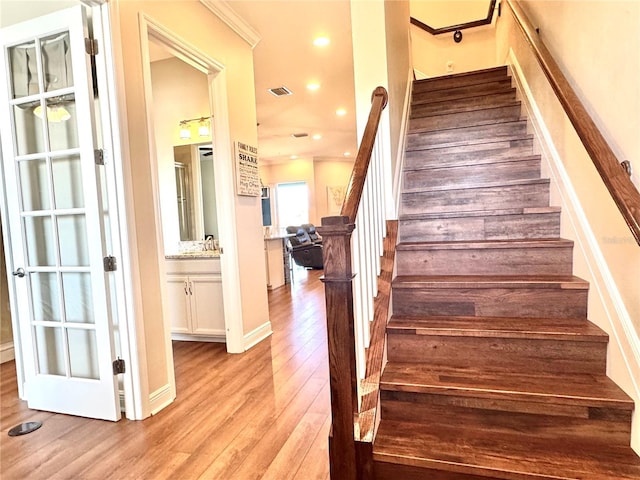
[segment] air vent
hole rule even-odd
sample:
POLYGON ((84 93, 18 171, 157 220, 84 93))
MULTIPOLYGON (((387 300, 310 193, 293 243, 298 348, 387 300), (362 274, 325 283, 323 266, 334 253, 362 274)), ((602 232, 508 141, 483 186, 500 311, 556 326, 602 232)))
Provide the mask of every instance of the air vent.
POLYGON ((301 138, 308 137, 308 133, 293 133, 291 136, 295 138, 301 138))
POLYGON ((283 86, 282 87, 278 87, 269 89, 268 91, 275 96, 287 96, 292 94, 292 92, 287 88, 283 86))

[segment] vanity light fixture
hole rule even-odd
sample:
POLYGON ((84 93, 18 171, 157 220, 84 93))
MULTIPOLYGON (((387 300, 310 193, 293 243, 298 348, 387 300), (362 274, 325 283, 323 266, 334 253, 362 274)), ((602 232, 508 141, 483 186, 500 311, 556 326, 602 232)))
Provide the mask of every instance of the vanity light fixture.
POLYGON ((198 118, 181 120, 179 123, 180 131, 179 135, 181 139, 191 139, 191 133, 190 124, 197 122, 199 123, 198 130, 198 135, 201 137, 208 137, 210 134, 210 130, 209 126, 210 122, 210 117, 202 117, 198 118))
MULTIPOLYGON (((61 105, 46 106, 46 119, 51 123, 60 123, 68 120, 71 118, 71 114, 61 105)), ((42 106, 40 104, 34 108, 33 112, 35 116, 41 119, 44 118, 42 106)))

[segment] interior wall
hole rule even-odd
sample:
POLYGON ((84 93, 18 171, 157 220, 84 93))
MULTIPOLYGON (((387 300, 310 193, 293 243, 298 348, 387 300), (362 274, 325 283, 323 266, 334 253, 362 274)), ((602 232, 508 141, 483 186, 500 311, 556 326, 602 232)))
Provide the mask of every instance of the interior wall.
MULTIPOLYGON (((552 177, 552 204, 562 206, 562 236, 574 240, 574 274, 590 282, 588 317, 610 335, 607 372, 640 406, 640 339, 640 292, 638 288, 638 273, 640 269, 640 250, 549 84, 530 48, 523 38, 509 10, 505 8, 498 26, 498 56, 509 63, 511 57, 516 59, 548 132, 543 144, 546 158, 551 166, 547 169, 552 177), (558 173, 552 168, 557 159, 559 166, 558 173)), ((637 60, 640 55, 640 40, 626 35, 637 23, 640 5, 635 2, 559 2, 544 2, 544 9, 537 3, 525 3, 526 12, 534 12, 548 48, 558 57, 562 56, 562 68, 578 94, 596 114, 596 123, 612 122, 601 129, 614 150, 624 150, 634 156, 622 158, 637 159, 637 132, 634 144, 628 137, 629 128, 636 133, 640 128, 640 119, 637 114, 637 82, 640 77, 637 60), (622 65, 630 77, 606 70, 626 61, 636 66, 622 65), (594 14, 593 19, 582 10, 594 14)), ((636 408, 632 445, 640 449, 640 409, 636 408)))
MULTIPOLYGON (((252 48, 199 2, 170 1, 156 2, 134 1, 114 1, 109 4, 118 24, 121 55, 121 79, 124 89, 118 93, 124 100, 128 139, 128 144, 124 146, 125 159, 131 172, 130 184, 126 186, 131 195, 130 227, 135 235, 136 243, 132 245, 133 264, 137 266, 134 276, 135 291, 130 293, 138 300, 136 313, 137 323, 144 325, 140 340, 139 349, 148 367, 148 382, 142 387, 151 394, 171 382, 172 374, 166 361, 172 355, 166 342, 168 322, 163 322, 159 260, 163 255, 153 237, 160 220, 157 216, 151 176, 149 172, 154 158, 149 143, 150 136, 145 113, 140 15, 145 14, 200 51, 224 65, 227 89, 227 99, 231 139, 257 146, 257 137, 252 48)), ((238 288, 242 311, 230 312, 236 322, 240 317, 245 335, 269 322, 261 218, 260 197, 234 196, 232 203, 234 208, 237 237, 237 244, 224 247, 236 252, 239 270, 238 285, 224 285, 223 288, 238 288)), ((232 165, 233 158, 219 159, 232 165)))
POLYGON ((79 5, 81 1, 75 0, 48 0, 44 1, 20 0, 2 0, 0 3, 0 28, 4 27, 44 15, 66 8, 79 5))
POLYGON ((416 71, 417 78, 427 78, 489 68, 496 66, 496 34, 494 26, 490 25, 463 30, 463 40, 459 43, 455 43, 452 32, 438 35, 432 35, 416 26, 411 25, 413 65, 416 71), (451 62, 451 68, 447 67, 451 62))
POLYGON ((314 173, 314 164, 313 159, 302 159, 289 160, 282 162, 269 163, 260 165, 260 175, 263 185, 272 187, 271 195, 272 207, 272 230, 285 229, 287 225, 277 225, 277 210, 275 190, 272 188, 279 183, 306 182, 309 189, 309 219, 311 223, 317 224, 319 218, 317 214, 316 203, 315 199, 316 193, 314 173))
POLYGON ((566 0, 549 1, 525 0, 523 5, 532 21, 540 30, 540 36, 556 59, 597 125, 603 132, 613 150, 621 160, 630 160, 635 174, 633 179, 636 186, 640 188, 640 141, 638 135, 640 120, 640 89, 637 84, 640 77, 640 36, 637 32, 640 21, 640 3, 636 1, 618 0, 596 0, 585 2, 566 0))
POLYGON ((159 189, 163 193, 160 199, 165 253, 175 253, 179 242, 178 215, 174 167, 174 154, 173 147, 177 145, 187 145, 195 143, 211 142, 211 136, 198 137, 196 127, 192 128, 192 139, 181 139, 179 122, 183 120, 210 116, 209 96, 207 76, 179 59, 174 57, 151 63, 151 69, 153 96, 154 123, 159 180, 159 189))
POLYGON ((408 94, 411 87, 413 65, 410 41, 409 0, 397 1, 399 0, 385 1, 385 22, 387 61, 388 91, 389 99, 388 103, 391 143, 391 172, 395 172, 397 162, 401 162, 404 154, 404 139, 400 137, 404 132, 409 99, 408 94))
MULTIPOLYGON (((279 183, 300 182, 305 181, 309 187, 310 222, 320 226, 322 217, 329 215, 328 195, 327 187, 347 187, 353 167, 353 159, 325 157, 311 159, 299 159, 276 163, 268 163, 260 166, 261 179, 264 185, 273 187, 279 183)), ((274 223, 271 227, 275 230, 279 228, 284 228, 288 225, 278 225, 274 223)), ((275 222, 275 203, 272 203, 272 217, 275 222)), ((272 190, 272 202, 275 202, 275 191, 272 190)))
POLYGON ((317 216, 316 221, 312 223, 319 226, 323 217, 336 214, 337 204, 329 205, 334 201, 327 187, 344 187, 345 192, 349 182, 353 168, 354 163, 353 159, 331 158, 317 159, 314 162, 315 200, 317 216))

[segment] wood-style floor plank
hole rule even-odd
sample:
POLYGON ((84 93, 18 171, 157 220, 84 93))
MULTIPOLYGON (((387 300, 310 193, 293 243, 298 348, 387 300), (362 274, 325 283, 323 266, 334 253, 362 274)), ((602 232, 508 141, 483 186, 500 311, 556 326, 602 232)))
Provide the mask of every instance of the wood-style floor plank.
POLYGON ((177 394, 176 401, 156 415, 139 422, 124 420, 114 423, 30 410, 17 397, 15 365, 12 361, 0 366, 0 476, 3 480, 42 479, 120 480, 125 479, 203 479, 238 480, 267 478, 328 479, 328 436, 330 420, 324 289, 319 279, 322 272, 296 269, 293 284, 269 292, 270 316, 274 333, 271 337, 244 354, 230 355, 220 343, 174 342, 174 358, 177 394), (34 433, 20 437, 8 437, 7 431, 16 424, 32 420, 41 420, 44 426, 34 433))

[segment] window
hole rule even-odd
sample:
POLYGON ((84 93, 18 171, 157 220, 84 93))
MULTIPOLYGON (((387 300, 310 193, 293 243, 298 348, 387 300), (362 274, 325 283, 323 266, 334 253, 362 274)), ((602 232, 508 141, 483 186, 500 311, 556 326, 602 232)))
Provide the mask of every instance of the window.
POLYGON ((293 225, 300 225, 305 223, 309 223, 309 194, 308 187, 306 182, 295 182, 293 183, 287 183, 277 184, 276 189, 276 197, 278 221, 278 225, 282 228, 293 225))

